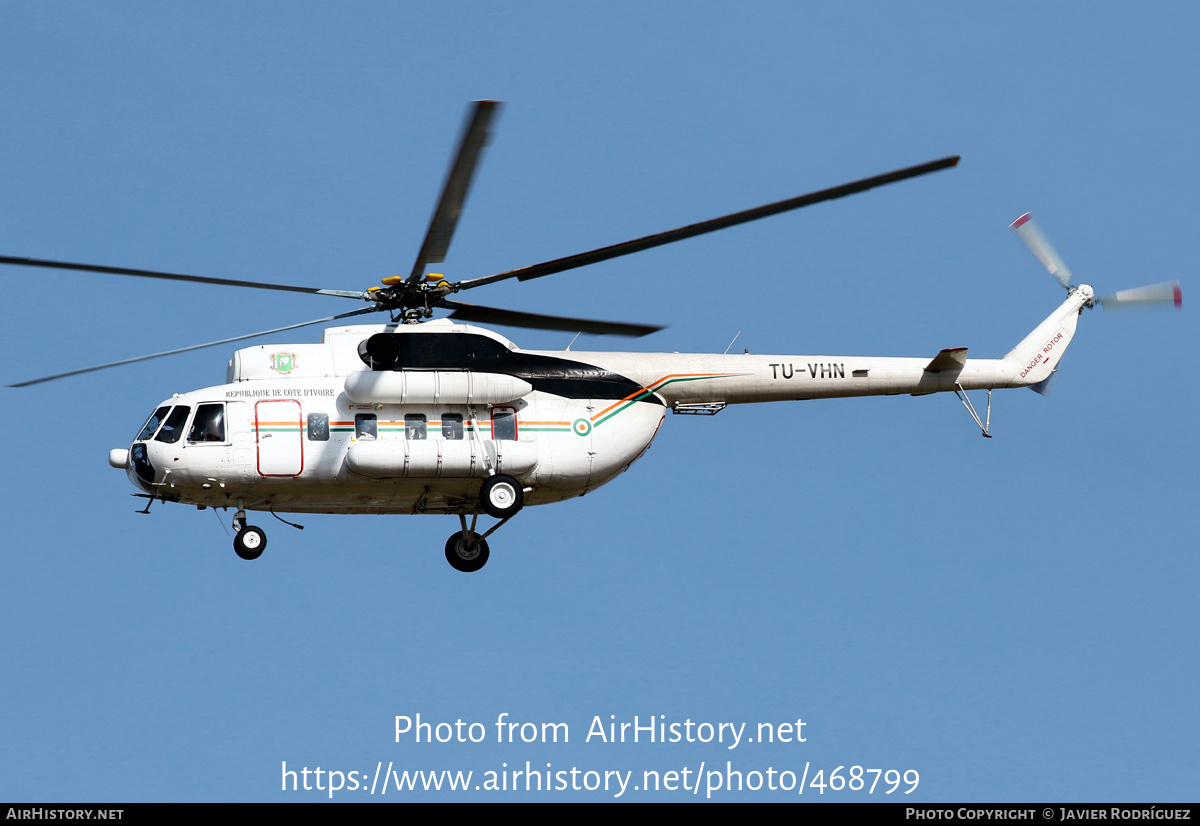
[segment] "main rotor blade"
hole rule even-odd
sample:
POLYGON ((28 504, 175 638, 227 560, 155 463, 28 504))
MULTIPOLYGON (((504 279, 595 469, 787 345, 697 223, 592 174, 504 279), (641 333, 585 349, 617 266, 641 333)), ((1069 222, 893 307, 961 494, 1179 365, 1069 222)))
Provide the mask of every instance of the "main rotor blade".
POLYGON ((1047 269, 1054 278, 1065 288, 1069 290, 1073 280, 1073 276, 1069 269, 1033 220, 1031 213, 1025 213, 1009 225, 1017 236, 1047 269))
POLYGON ((596 335, 617 335, 635 337, 644 336, 665 328, 661 326, 645 325, 582 319, 536 314, 492 308, 452 301, 441 301, 439 306, 454 310, 449 317, 465 321, 528 328, 556 330, 568 332, 579 332, 596 335))
POLYGON ((523 281, 611 259, 818 203, 831 200, 958 165, 959 156, 952 156, 935 161, 899 170, 694 224, 637 239, 550 261, 462 282, 456 286, 460 289, 467 289, 515 277, 523 281))
POLYGON ((473 112, 463 129, 455 159, 448 172, 439 201, 433 215, 422 246, 407 282, 415 283, 422 277, 427 264, 443 262, 468 193, 478 160, 490 137, 488 126, 501 103, 495 101, 476 101, 473 112))
POLYGON ((1109 296, 1099 297, 1095 300, 1106 310, 1163 308, 1172 306, 1176 309, 1180 309, 1182 305, 1181 285, 1177 280, 1117 292, 1109 296))
POLYGON ((159 279, 251 288, 364 299, 370 298, 369 294, 361 291, 343 291, 239 280, 226 279, 126 268, 44 260, 20 257, 10 257, 0 256, 0 264, 36 267, 133 276, 159 279))
POLYGON ((24 387, 76 375, 200 349, 206 348, 326 322, 377 311, 374 306, 314 320, 211 342, 103 364, 26 381, 9 385, 9 387, 24 387))

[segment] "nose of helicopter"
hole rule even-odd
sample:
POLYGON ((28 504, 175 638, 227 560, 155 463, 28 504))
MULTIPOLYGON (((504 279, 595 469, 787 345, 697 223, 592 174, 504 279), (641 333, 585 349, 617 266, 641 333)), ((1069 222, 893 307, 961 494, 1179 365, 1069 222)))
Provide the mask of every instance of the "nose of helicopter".
POLYGON ((150 459, 149 451, 145 442, 135 442, 129 450, 115 449, 110 452, 109 461, 111 465, 125 469, 128 477, 134 485, 145 492, 152 493, 156 475, 156 470, 150 459), (118 459, 124 460, 117 464, 118 459))

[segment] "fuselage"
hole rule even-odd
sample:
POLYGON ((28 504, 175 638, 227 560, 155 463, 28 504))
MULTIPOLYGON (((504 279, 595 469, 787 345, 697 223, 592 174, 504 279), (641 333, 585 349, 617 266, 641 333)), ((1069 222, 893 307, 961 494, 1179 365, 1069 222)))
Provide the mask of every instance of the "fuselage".
POLYGON ((935 359, 834 356, 785 356, 607 352, 525 351, 490 330, 443 321, 414 325, 368 325, 328 329, 321 344, 267 345, 238 350, 230 362, 226 384, 180 394, 160 404, 128 451, 114 451, 113 464, 123 465, 134 484, 156 498, 204 506, 321 513, 475 513, 481 479, 498 472, 512 476, 525 486, 525 505, 544 504, 586 494, 623 472, 647 450, 668 411, 714 410, 729 404, 874 395, 914 394, 1033 385, 1047 377, 1073 334, 1082 299, 1075 294, 1002 359, 966 359, 964 350, 945 351, 935 359), (367 340, 382 335, 396 352, 395 363, 382 370, 364 353, 367 340))

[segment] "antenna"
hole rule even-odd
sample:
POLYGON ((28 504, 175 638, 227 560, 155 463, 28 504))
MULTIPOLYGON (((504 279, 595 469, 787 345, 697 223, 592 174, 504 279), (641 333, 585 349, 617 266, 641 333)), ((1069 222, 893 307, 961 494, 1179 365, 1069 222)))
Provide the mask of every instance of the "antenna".
POLYGON ((739 330, 724 352, 724 354, 728 354, 729 351, 732 347, 736 340, 740 335, 741 330, 739 330))

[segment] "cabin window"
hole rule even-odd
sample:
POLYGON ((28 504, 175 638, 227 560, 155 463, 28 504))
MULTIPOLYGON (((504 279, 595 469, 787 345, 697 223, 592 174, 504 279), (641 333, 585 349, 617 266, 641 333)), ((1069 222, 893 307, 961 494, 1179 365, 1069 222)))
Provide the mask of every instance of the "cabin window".
POLYGON ((442 438, 450 440, 462 440, 464 437, 463 416, 459 414, 444 414, 441 418, 441 426, 442 438))
POLYGON ((492 410, 492 439, 497 440, 517 440, 518 436, 515 408, 507 407, 499 407, 492 410))
POLYGON ((216 442, 225 442, 224 409, 224 403, 200 404, 194 417, 187 439, 189 443, 216 442))
POLYGON ((355 435, 358 440, 375 440, 378 434, 377 419, 376 414, 356 414, 355 419, 355 435))
POLYGON ((315 413, 307 415, 307 439, 314 441, 325 441, 329 440, 329 418, 328 414, 320 413, 315 413))
POLYGON ((134 441, 142 441, 152 438, 155 433, 166 417, 170 409, 169 405, 160 407, 154 411, 134 441))
POLYGON ((190 413, 190 407, 184 406, 176 406, 170 413, 158 434, 155 440, 166 443, 176 443, 182 435, 184 425, 190 413))
POLYGON ((427 437, 427 422, 425 414, 406 414, 404 418, 405 424, 405 438, 409 440, 425 440, 427 437))

